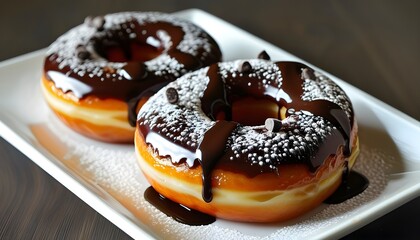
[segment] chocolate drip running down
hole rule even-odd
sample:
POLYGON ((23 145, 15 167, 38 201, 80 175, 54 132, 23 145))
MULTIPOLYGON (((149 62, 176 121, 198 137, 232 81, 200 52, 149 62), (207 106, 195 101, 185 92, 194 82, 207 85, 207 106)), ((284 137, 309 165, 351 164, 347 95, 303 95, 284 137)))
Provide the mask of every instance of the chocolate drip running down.
POLYGON ((304 101, 300 98, 303 94, 302 84, 303 86, 302 73, 308 76, 315 76, 313 70, 302 64, 294 62, 280 62, 276 63, 281 72, 282 84, 281 88, 275 85, 269 86, 265 88, 258 84, 260 80, 250 77, 246 74, 235 73, 236 77, 230 76, 222 80, 218 65, 211 65, 207 74, 210 80, 201 100, 203 112, 207 114, 214 121, 222 111, 225 120, 232 121, 232 100, 246 96, 253 96, 257 99, 266 99, 277 104, 279 111, 278 116, 280 116, 280 111, 283 106, 294 111, 307 111, 314 115, 323 117, 332 123, 338 130, 334 130, 331 135, 326 139, 324 144, 320 146, 320 150, 311 158, 307 159, 309 165, 312 170, 316 170, 330 154, 335 154, 337 149, 340 145, 344 145, 344 154, 350 157, 350 140, 351 122, 342 108, 335 103, 325 100, 304 101), (333 132, 338 131, 338 135, 333 132), (248 84, 251 83, 251 88, 248 84))
MULTIPOLYGON (((336 104, 332 102, 324 100, 304 101, 301 98, 303 91, 302 84, 303 86, 302 76, 316 78, 313 70, 304 65, 293 62, 283 62, 278 64, 278 65, 282 73, 283 80, 284 79, 282 87, 286 94, 287 92, 292 101, 283 98, 279 99, 280 104, 284 105, 285 107, 294 109, 296 111, 307 111, 317 116, 321 116, 331 122, 334 126, 338 128, 345 142, 344 149, 344 153, 346 156, 350 156, 351 149, 350 142, 351 122, 342 108, 336 104)), ((316 168, 322 163, 318 158, 316 162, 312 162, 312 167, 316 168)), ((321 159, 325 159, 330 153, 325 156, 320 156, 321 159)))
POLYGON ((369 180, 363 175, 355 171, 349 171, 349 173, 344 176, 342 182, 336 191, 324 201, 324 203, 331 204, 338 204, 343 202, 361 193, 367 188, 369 184, 369 180))
POLYGON ((216 221, 215 217, 208 215, 192 209, 186 207, 174 202, 158 193, 154 188, 150 187, 146 189, 144 195, 145 199, 154 206, 164 213, 171 217, 175 220, 181 223, 190 225, 195 226, 203 225, 207 225, 216 221))
POLYGON ((162 157, 170 157, 172 161, 178 163, 182 160, 193 163, 197 160, 200 164, 202 168, 202 183, 203 187, 202 192, 202 199, 209 203, 212 199, 211 182, 212 172, 220 157, 224 155, 226 148, 225 148, 228 138, 232 132, 237 126, 237 122, 226 121, 220 120, 222 121, 216 121, 214 125, 205 132, 203 138, 198 146, 195 150, 193 148, 172 143, 163 137, 153 132, 153 130, 143 125, 139 125, 139 133, 143 135, 148 143, 153 142, 151 146, 155 153, 162 157))
MULTIPOLYGON (((171 157, 173 163, 178 163, 185 160, 190 163, 199 162, 202 168, 203 199, 208 202, 212 200, 211 187, 211 174, 215 168, 245 175, 251 178, 264 173, 271 173, 282 174, 277 171, 279 164, 298 163, 306 164, 313 173, 329 155, 334 155, 342 145, 346 156, 350 156, 350 134, 352 123, 345 111, 339 105, 325 99, 302 100, 304 81, 315 77, 313 70, 303 64, 292 62, 284 62, 270 63, 262 59, 262 65, 258 65, 256 61, 249 61, 250 68, 246 66, 246 71, 235 66, 243 66, 244 62, 237 64, 214 64, 200 74, 199 79, 208 78, 208 82, 201 97, 200 106, 204 114, 215 122, 206 126, 204 133, 193 147, 182 140, 181 132, 185 131, 185 136, 189 135, 188 125, 180 120, 187 119, 184 113, 197 110, 185 109, 184 102, 192 101, 179 94, 179 103, 169 104, 168 113, 172 115, 176 112, 180 116, 172 116, 170 126, 177 124, 177 132, 167 129, 166 116, 159 107, 151 116, 157 117, 146 121, 155 123, 151 128, 147 124, 143 124, 145 115, 140 114, 139 123, 139 132, 150 146, 162 157, 171 157), (299 141, 279 138, 282 145, 283 152, 266 154, 271 149, 264 147, 265 143, 250 143, 244 140, 243 145, 234 146, 245 128, 232 114, 235 102, 247 98, 277 106, 279 119, 282 106, 294 111, 287 111, 287 117, 291 117, 297 120, 294 127, 283 129, 281 134, 289 136, 300 136, 307 145, 302 145, 299 141), (312 137, 316 132, 317 121, 325 121, 322 126, 328 126, 329 132, 313 140, 312 137), (305 140, 306 128, 312 128, 312 134, 310 140, 305 140), (253 156, 264 158, 264 163, 252 160, 253 156), (265 78, 274 79, 263 84, 265 78), (269 76, 264 76, 268 68, 269 76), (295 112, 301 112, 300 116, 295 112)), ((272 140, 263 130, 254 131, 254 134, 272 140)), ((251 111, 248 116, 252 118, 256 116, 251 111)), ((176 83, 170 87, 181 88, 176 83)), ((168 102, 167 97, 163 95, 164 101, 168 102)), ((350 106, 350 115, 354 114, 350 106)), ((178 89, 179 93, 186 90, 178 89)), ((189 168, 196 165, 188 164, 189 168)))
POLYGON ((210 119, 215 120, 217 119, 217 113, 224 113, 223 117, 228 120, 231 120, 232 114, 231 110, 231 106, 229 102, 227 89, 221 76, 219 72, 219 68, 217 64, 214 64, 209 67, 207 74, 209 81, 206 90, 205 90, 201 99, 201 107, 203 111, 210 119))
POLYGON ((212 200, 211 183, 212 172, 214 167, 217 163, 220 157, 224 155, 227 141, 232 132, 237 126, 237 122, 223 121, 216 121, 215 125, 210 128, 204 135, 203 139, 198 147, 196 154, 199 161, 202 167, 202 175, 203 187, 202 194, 203 198, 206 202, 210 202, 212 200))

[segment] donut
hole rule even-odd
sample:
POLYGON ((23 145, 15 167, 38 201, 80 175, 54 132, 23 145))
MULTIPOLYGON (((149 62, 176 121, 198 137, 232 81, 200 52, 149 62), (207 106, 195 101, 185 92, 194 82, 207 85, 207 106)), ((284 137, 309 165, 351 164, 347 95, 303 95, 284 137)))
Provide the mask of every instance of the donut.
POLYGON ((284 221, 302 215, 319 205, 337 189, 348 171, 352 168, 359 151, 357 125, 351 102, 343 90, 328 77, 304 64, 296 62, 274 62, 266 58, 217 63, 185 75, 160 90, 144 104, 138 115, 135 138, 136 153, 140 169, 155 190, 164 197, 192 209, 223 219, 250 222, 271 222, 284 221))
POLYGON ((44 95, 48 104, 63 122, 76 131, 88 137, 107 142, 132 142, 133 140, 138 109, 149 97, 163 86, 186 73, 217 62, 221 60, 221 52, 215 40, 206 32, 190 22, 168 14, 153 12, 123 12, 94 17, 87 17, 84 23, 70 30, 50 45, 45 58, 41 83, 44 95))

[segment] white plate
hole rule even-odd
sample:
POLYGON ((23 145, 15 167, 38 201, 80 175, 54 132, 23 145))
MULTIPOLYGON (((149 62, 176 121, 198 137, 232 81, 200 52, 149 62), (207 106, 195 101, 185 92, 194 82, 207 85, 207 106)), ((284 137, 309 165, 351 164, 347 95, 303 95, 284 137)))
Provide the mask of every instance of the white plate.
MULTIPOLYGON (((41 50, 0 63, 0 135, 88 204, 132 237, 137 239, 152 238, 173 238, 244 239, 259 238, 272 239, 309 237, 313 239, 338 238, 366 224, 419 195, 420 191, 420 126, 419 122, 335 77, 331 76, 348 94, 353 102, 360 129, 361 152, 356 168, 370 179, 371 184, 364 193, 339 205, 323 205, 302 217, 285 223, 273 224, 247 224, 218 220, 213 224, 207 226, 193 227, 180 224, 156 210, 145 201, 142 194, 148 184, 138 171, 132 146, 106 144, 87 139, 71 131, 58 121, 47 107, 42 97, 39 82, 45 50, 41 50)), ((274 60, 302 60, 215 17, 199 10, 188 10, 175 14, 181 17, 189 19, 209 32, 220 44, 226 60, 255 57, 261 50, 266 50, 274 60)))

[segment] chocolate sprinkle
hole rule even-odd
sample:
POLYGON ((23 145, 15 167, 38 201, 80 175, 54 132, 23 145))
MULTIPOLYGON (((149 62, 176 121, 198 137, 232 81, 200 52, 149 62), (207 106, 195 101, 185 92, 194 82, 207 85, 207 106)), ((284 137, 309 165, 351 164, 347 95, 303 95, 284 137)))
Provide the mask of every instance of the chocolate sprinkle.
POLYGON ((252 71, 252 67, 250 63, 248 61, 244 61, 241 65, 239 71, 242 73, 248 73, 252 71))
POLYGON ((268 131, 273 132, 279 132, 282 127, 282 121, 279 120, 274 118, 267 118, 265 122, 265 127, 268 131))
POLYGON ((296 122, 300 119, 295 115, 291 115, 281 121, 282 123, 282 128, 285 129, 292 129, 296 124, 296 122))
POLYGON ((79 59, 84 60, 88 59, 89 57, 90 59, 90 52, 88 51, 87 50, 84 46, 78 46, 76 49, 76 55, 79 59))
POLYGON ((177 103, 179 98, 177 90, 174 88, 168 88, 166 91, 166 96, 169 103, 173 104, 177 103))
POLYGON ((93 27, 94 27, 99 31, 100 31, 104 30, 105 18, 102 16, 98 16, 94 18, 93 17, 92 23, 91 21, 93 27))
POLYGON ((312 70, 308 68, 304 68, 303 70, 302 68, 302 78, 305 79, 315 80, 316 78, 316 77, 313 70, 312 70))
POLYGON ((93 16, 88 16, 87 18, 86 16, 84 23, 88 25, 90 27, 96 28, 98 31, 102 31, 104 30, 105 18, 103 16, 91 17, 93 16))
POLYGON ((264 49, 262 52, 258 54, 258 59, 270 60, 270 57, 264 49))

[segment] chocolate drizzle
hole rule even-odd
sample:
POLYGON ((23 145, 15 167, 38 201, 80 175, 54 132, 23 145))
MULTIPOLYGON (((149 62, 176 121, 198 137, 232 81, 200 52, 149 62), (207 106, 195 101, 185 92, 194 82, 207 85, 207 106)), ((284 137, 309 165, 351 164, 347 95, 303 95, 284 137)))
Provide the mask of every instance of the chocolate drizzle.
MULTIPOLYGON (((344 145, 344 154, 349 157, 351 150, 350 142, 351 122, 342 108, 333 102, 325 100, 304 101, 299 97, 303 95, 302 83, 302 71, 305 76, 310 76, 315 77, 314 71, 305 65, 293 62, 283 62, 278 64, 284 80, 282 87, 284 92, 288 93, 292 100, 281 98, 277 100, 281 103, 280 104, 288 108, 307 111, 317 116, 321 116, 331 122, 334 126, 338 128, 345 142, 344 145)), ((311 165, 313 168, 317 168, 320 164, 319 163, 323 159, 330 154, 334 154, 338 146, 336 145, 329 147, 332 152, 325 156, 320 156, 320 159, 315 159, 311 165)), ((326 141, 329 142, 336 143, 336 141, 326 141)))
POLYGON ((216 221, 215 217, 211 216, 195 210, 186 207, 178 203, 174 202, 158 193, 154 188, 150 187, 146 189, 144 195, 145 199, 154 206, 167 215, 171 217, 175 220, 181 223, 190 225, 195 226, 204 225, 208 225, 216 221))
MULTIPOLYGON (((245 175, 251 178, 264 173, 282 174, 278 167, 283 164, 294 163, 304 163, 314 173, 327 157, 335 154, 341 146, 346 157, 350 155, 351 130, 353 122, 353 111, 350 103, 340 88, 330 81, 330 87, 335 89, 335 94, 340 93, 345 105, 341 102, 335 103, 327 97, 328 92, 315 92, 312 99, 304 99, 305 92, 304 87, 311 86, 311 81, 323 81, 308 66, 293 62, 269 62, 265 60, 249 60, 251 67, 250 71, 241 72, 238 68, 243 61, 214 64, 207 68, 179 79, 168 87, 178 88, 179 100, 176 104, 163 105, 161 98, 167 103, 166 96, 157 94, 152 101, 148 101, 150 112, 139 112, 139 132, 159 156, 170 157, 173 163, 188 162, 188 167, 195 167, 194 162, 199 162, 203 170, 203 199, 208 202, 212 200, 211 189, 211 173, 215 168, 245 175), (277 118, 281 119, 283 107, 287 108, 286 116, 295 119, 296 123, 275 133, 242 125, 232 111, 236 103, 245 98, 254 101, 263 101, 277 107, 277 118), (197 92, 202 92, 198 106, 190 107, 190 102, 196 102, 197 92), (201 112, 207 117, 198 117, 190 112, 201 112), (194 85, 206 84, 205 88, 192 89, 194 85), (208 80, 207 84, 202 82, 206 77, 208 80), (188 138, 198 134, 199 138, 188 138), (172 120, 166 119, 169 113, 172 120), (345 110, 342 106, 347 106, 345 110)), ((248 112, 250 119, 262 113, 248 112)), ((245 111, 249 107, 245 105, 245 111)))
POLYGON ((203 187, 202 194, 203 198, 206 202, 210 202, 212 200, 211 183, 211 175, 214 167, 217 163, 221 156, 223 156, 226 150, 226 143, 233 130, 237 127, 237 123, 230 121, 221 121, 217 121, 205 134, 196 152, 197 159, 198 159, 202 167, 202 175, 203 187))
POLYGON ((231 107, 229 103, 228 96, 228 91, 219 73, 219 68, 217 64, 212 64, 207 71, 207 75, 210 79, 201 99, 201 107, 204 113, 213 120, 217 119, 216 113, 223 113, 225 119, 231 119, 231 107))
POLYGON ((65 92, 72 92, 77 97, 82 99, 88 96, 94 96, 100 99, 115 99, 127 102, 129 109, 129 123, 135 127, 137 102, 144 96, 150 96, 158 90, 157 86, 161 87, 185 73, 210 64, 219 61, 221 57, 221 53, 214 40, 199 28, 187 22, 175 18, 169 15, 156 13, 134 13, 120 13, 107 15, 103 17, 87 18, 85 23, 71 30, 52 44, 44 63, 44 72, 47 79, 53 81, 57 87, 65 92), (190 42, 191 34, 195 36, 190 42), (53 77, 60 75, 59 79, 53 77), (65 89, 59 87, 66 85, 65 89), (194 46, 187 46, 194 43, 194 46), (193 53, 190 49, 195 49, 193 53))
POLYGON ((281 89, 274 84, 270 86, 262 87, 258 84, 258 79, 236 73, 237 77, 229 76, 222 79, 219 73, 217 65, 213 65, 209 68, 208 75, 209 79, 208 87, 204 93, 202 100, 202 108, 204 112, 213 119, 222 109, 225 115, 225 120, 232 120, 231 115, 231 110, 232 100, 246 96, 253 96, 256 98, 265 98, 270 101, 277 103, 279 107, 279 111, 278 115, 280 119, 280 109, 284 106, 295 111, 307 111, 314 115, 323 117, 332 123, 339 131, 338 135, 332 131, 331 135, 327 137, 317 152, 314 152, 313 156, 307 160, 312 170, 316 170, 330 154, 335 154, 336 150, 340 145, 344 145, 344 155, 350 156, 350 139, 351 123, 344 110, 339 106, 331 101, 323 100, 305 101, 300 98, 303 94, 302 84, 303 86, 302 72, 309 76, 315 76, 313 70, 302 64, 294 62, 279 62, 275 64, 279 67, 283 79, 281 89), (251 86, 257 87, 250 87, 248 82, 252 82, 251 86))
POLYGON ((226 150, 226 143, 233 130, 237 127, 237 123, 229 121, 225 121, 216 121, 215 124, 206 131, 200 143, 196 149, 187 146, 173 143, 156 133, 151 129, 144 125, 139 125, 139 133, 145 136, 146 142, 149 143, 153 142, 152 147, 157 154, 162 157, 169 157, 175 163, 180 163, 182 160, 187 162, 189 166, 194 166, 194 162, 197 160, 200 164, 202 168, 202 181, 203 185, 202 194, 203 199, 209 203, 212 199, 211 182, 212 172, 220 157, 224 155, 226 150))

